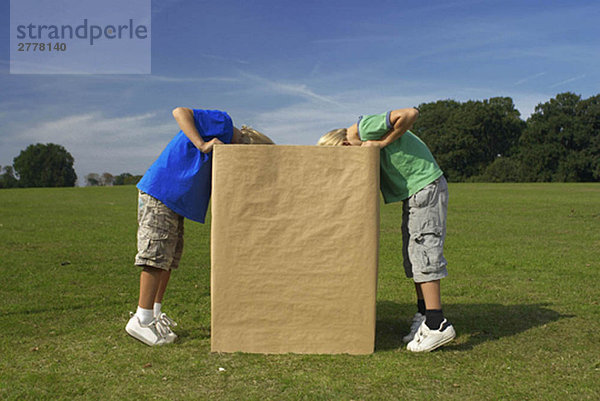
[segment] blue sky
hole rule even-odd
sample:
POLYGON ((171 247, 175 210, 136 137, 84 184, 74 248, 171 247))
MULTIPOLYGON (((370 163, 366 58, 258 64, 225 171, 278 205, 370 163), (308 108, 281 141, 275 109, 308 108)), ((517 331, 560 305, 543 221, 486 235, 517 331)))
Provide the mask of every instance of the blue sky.
POLYGON ((326 1, 222 0, 218 1, 166 0, 152 2, 152 75, 10 75, 9 0, 0 1, 0 165, 8 165, 29 143, 53 143, 64 145, 74 157, 80 184, 87 173, 142 174, 178 130, 170 111, 178 106, 227 110, 237 126, 248 124, 262 131, 281 144, 314 144, 325 131, 354 123, 357 116, 444 99, 479 100, 497 96, 510 96, 525 120, 538 105, 567 90, 588 97, 600 93, 600 3, 596 1, 530 1, 494 0, 434 1, 330 0, 326 1))

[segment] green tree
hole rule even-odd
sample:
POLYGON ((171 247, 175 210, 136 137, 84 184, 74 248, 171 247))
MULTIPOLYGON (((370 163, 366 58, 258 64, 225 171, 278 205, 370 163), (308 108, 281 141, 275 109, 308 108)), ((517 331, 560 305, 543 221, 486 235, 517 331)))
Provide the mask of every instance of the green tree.
POLYGON ((465 150, 466 144, 464 142, 465 138, 458 135, 458 127, 454 125, 453 117, 459 110, 461 106, 459 102, 452 100, 442 100, 437 102, 422 104, 419 107, 420 115, 412 130, 416 134, 425 141, 436 159, 444 171, 448 180, 457 181, 462 177, 468 155, 465 150))
POLYGON ((101 179, 101 185, 104 186, 110 186, 114 185, 115 177, 111 174, 107 172, 106 172, 102 174, 101 179))
POLYGON ((582 101, 579 95, 568 92, 559 95, 543 104, 538 105, 533 115, 527 120, 527 127, 520 140, 520 158, 524 171, 524 178, 528 181, 600 181, 600 94, 582 101))
POLYGON ((115 179, 114 180, 114 185, 133 185, 137 184, 142 177, 141 175, 135 175, 135 176, 129 173, 123 173, 113 178, 115 179))
POLYGON ((488 100, 460 103, 453 100, 447 100, 419 105, 420 115, 414 127, 414 132, 427 143, 447 177, 452 181, 464 181, 470 177, 482 175, 486 168, 499 157, 510 156, 516 152, 519 138, 525 126, 525 122, 520 119, 520 113, 514 106, 512 99, 507 97, 496 97, 488 100))
POLYGON ((95 173, 91 173, 85 176, 86 184, 88 186, 100 186, 101 184, 101 179, 99 175, 95 173))
POLYGON ((493 162, 487 166, 483 175, 476 177, 476 181, 485 182, 518 182, 522 180, 522 174, 520 161, 514 157, 499 157, 493 162))
POLYGON ((13 188, 18 187, 19 183, 17 179, 14 174, 14 170, 12 166, 4 166, 4 168, 0 168, 0 172, 4 171, 0 176, 0 188, 13 188))
POLYGON ((115 185, 126 185, 125 182, 127 180, 133 176, 129 173, 123 173, 115 177, 114 184, 115 185))
POLYGON ((71 187, 75 185, 77 177, 73 167, 74 159, 66 149, 60 145, 50 143, 48 144, 39 144, 30 145, 17 156, 13 161, 14 169, 19 177, 20 185, 24 187, 71 187))

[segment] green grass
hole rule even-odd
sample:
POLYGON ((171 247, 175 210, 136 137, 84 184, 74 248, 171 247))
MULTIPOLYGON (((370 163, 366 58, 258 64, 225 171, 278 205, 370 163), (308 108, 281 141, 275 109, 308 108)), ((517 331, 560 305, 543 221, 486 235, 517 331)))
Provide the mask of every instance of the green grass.
POLYGON ((442 282, 444 309, 459 334, 455 342, 434 353, 417 355, 407 352, 400 342, 415 310, 413 284, 404 277, 401 258, 401 204, 382 206, 376 353, 368 356, 211 354, 210 349, 210 226, 186 222, 186 246, 180 270, 174 273, 163 308, 178 321, 179 344, 152 349, 128 337, 124 330, 129 311, 136 307, 139 272, 132 264, 136 246, 136 191, 134 187, 0 190, 0 399, 93 399, 338 400, 438 399, 584 399, 597 400, 600 393, 600 184, 451 184, 446 252, 450 276, 442 282))

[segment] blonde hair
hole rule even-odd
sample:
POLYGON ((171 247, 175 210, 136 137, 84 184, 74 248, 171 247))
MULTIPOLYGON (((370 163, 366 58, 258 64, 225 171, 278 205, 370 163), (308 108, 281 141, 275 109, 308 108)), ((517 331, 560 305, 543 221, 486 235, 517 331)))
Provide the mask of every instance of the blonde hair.
POLYGON ((336 129, 329 132, 322 136, 317 143, 317 145, 322 146, 342 146, 347 139, 347 128, 339 128, 341 129, 336 129))
POLYGON ((274 144, 274 142, 268 137, 262 133, 248 126, 242 125, 241 129, 239 130, 241 134, 241 139, 240 144, 274 144))

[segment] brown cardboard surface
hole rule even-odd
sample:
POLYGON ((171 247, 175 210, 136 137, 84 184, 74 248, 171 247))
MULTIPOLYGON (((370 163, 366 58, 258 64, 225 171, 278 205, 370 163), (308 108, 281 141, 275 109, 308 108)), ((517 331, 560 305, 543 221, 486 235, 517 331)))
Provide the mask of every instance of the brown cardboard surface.
POLYGON ((375 312, 379 231, 379 152, 378 148, 251 145, 217 145, 214 150, 213 167, 211 255, 211 348, 213 352, 286 353, 332 353, 367 354, 374 350, 376 316, 375 312))

